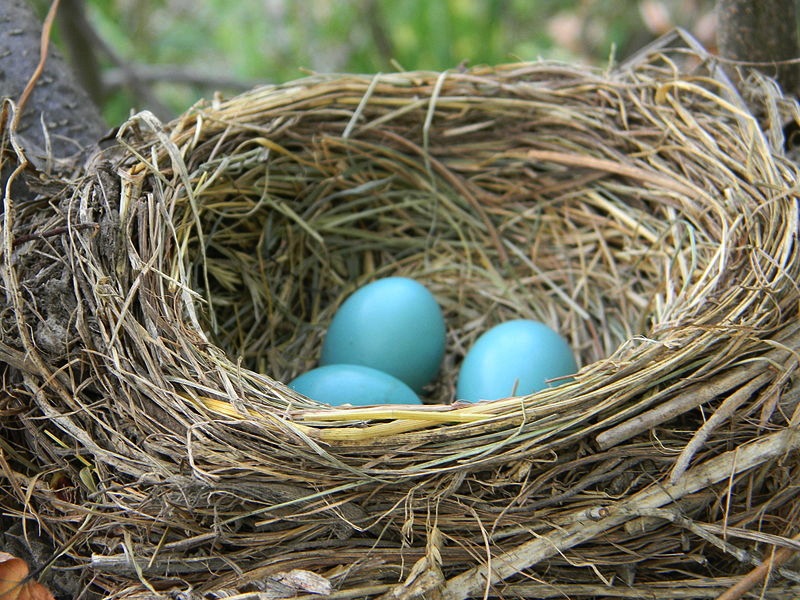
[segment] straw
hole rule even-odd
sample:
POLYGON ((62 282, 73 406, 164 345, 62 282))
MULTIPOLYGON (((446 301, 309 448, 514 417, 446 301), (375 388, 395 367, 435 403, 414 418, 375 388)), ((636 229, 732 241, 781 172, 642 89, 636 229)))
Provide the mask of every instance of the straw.
MULTIPOLYGON (((5 189, 1 358, 6 395, 0 402, 0 501, 4 511, 47 533, 89 591, 110 598, 311 598, 329 590, 332 598, 608 597, 707 598, 731 588, 775 548, 796 550, 799 404, 798 367, 798 174, 773 123, 799 118, 796 104, 765 84, 758 88, 768 123, 752 115, 707 54, 673 35, 618 69, 598 70, 546 61, 452 71, 319 75, 196 106, 168 125, 143 112, 121 125, 115 146, 101 152, 75 176, 49 180, 40 200, 22 205, 5 189), (392 274, 412 277, 429 287, 442 307, 449 332, 442 370, 419 406, 328 407, 295 393, 286 382, 316 365, 327 325, 345 298, 361 285, 392 274), (472 404, 454 401, 455 377, 466 350, 488 327, 512 318, 539 319, 561 332, 578 355, 580 369, 573 379, 535 394, 472 404)), ((768 576, 769 590, 787 594, 798 575, 784 559, 768 576)), ((5 161, 15 162, 24 150, 4 131, 5 161)))

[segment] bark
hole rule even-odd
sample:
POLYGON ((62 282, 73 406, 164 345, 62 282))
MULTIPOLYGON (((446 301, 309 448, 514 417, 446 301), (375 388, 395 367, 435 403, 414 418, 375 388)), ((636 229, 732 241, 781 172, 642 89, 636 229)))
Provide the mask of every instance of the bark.
MULTIPOLYGON (((107 128, 99 113, 75 78, 65 61, 51 46, 44 71, 26 105, 18 131, 27 153, 44 157, 47 146, 44 126, 49 136, 50 151, 55 159, 77 159, 86 151, 94 147, 107 128)), ((41 23, 24 0, 0 0, 0 99, 7 98, 18 99, 35 70, 40 58, 41 23)), ((39 539, 34 531, 21 532, 21 521, 6 515, 0 515, 0 550, 6 550, 24 558, 35 568, 48 561, 54 550, 44 536, 39 539)), ((69 576, 61 583, 57 574, 47 577, 47 583, 57 592, 64 592, 64 597, 74 597, 77 590, 69 576)), ((12 188, 12 194, 16 201, 25 201, 36 196, 19 177, 12 188)), ((13 165, 5 161, 0 175, 0 198, 5 191, 6 182, 13 165)), ((0 200, 0 225, 2 221, 3 204, 0 200)), ((0 363, 0 378, 4 369, 0 363)))
MULTIPOLYGON (((49 143, 54 158, 66 158, 73 157, 85 148, 95 145, 106 129, 100 114, 62 56, 56 52, 51 43, 44 71, 26 105, 18 132, 26 143, 26 149, 43 155, 47 145, 45 131, 49 134, 49 143)), ((25 0, 0 0, 0 97, 18 98, 38 64, 40 56, 40 38, 42 25, 25 0)))
MULTIPOLYGON (((800 86, 800 64, 784 62, 799 57, 797 25, 797 15, 795 0, 718 0, 716 5, 718 24, 717 42, 720 56, 729 60, 750 63, 768 75, 775 78, 787 94, 797 94, 800 86)), ((731 69, 735 81, 740 80, 741 72, 736 69, 731 69)))

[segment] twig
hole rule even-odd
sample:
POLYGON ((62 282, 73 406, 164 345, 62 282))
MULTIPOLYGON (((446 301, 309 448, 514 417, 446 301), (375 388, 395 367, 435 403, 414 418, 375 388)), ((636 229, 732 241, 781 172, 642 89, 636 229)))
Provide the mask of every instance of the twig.
POLYGON ((587 584, 575 583, 554 585, 545 583, 523 582, 510 584, 504 588, 505 597, 524 598, 535 598, 539 600, 564 600, 568 598, 592 598, 648 600, 690 600, 715 599, 729 578, 717 580, 687 580, 670 583, 668 587, 665 583, 643 583, 637 586, 614 587, 610 588, 604 584, 587 584))
POLYGON ((15 248, 23 243, 37 239, 43 239, 65 234, 72 230, 76 229, 80 230, 87 229, 92 229, 99 230, 100 226, 95 223, 80 223, 69 226, 58 227, 41 233, 21 235, 14 238, 12 243, 15 248))
POLYGON ((462 600, 482 592, 488 577, 493 585, 552 556, 563 552, 600 534, 639 516, 644 511, 662 506, 728 478, 731 473, 740 473, 786 453, 800 448, 800 432, 786 429, 755 441, 734 451, 729 451, 686 472, 677 483, 651 486, 625 501, 597 510, 582 510, 573 514, 572 522, 523 544, 494 560, 497 566, 490 571, 485 565, 479 565, 450 579, 443 590, 442 600, 462 600))
POLYGON ((656 509, 640 509, 637 516, 647 518, 660 519, 668 521, 691 532, 723 552, 732 556, 740 562, 754 564, 757 560, 748 552, 739 548, 727 540, 717 536, 712 533, 703 525, 695 523, 694 521, 684 516, 677 510, 654 508, 656 509))
POLYGON ((596 437, 596 442, 601 449, 606 450, 622 442, 665 421, 680 415, 711 400, 722 396, 741 386, 749 387, 754 384, 746 383, 762 377, 756 373, 763 372, 764 364, 783 364, 791 350, 800 344, 800 329, 794 329, 786 339, 780 340, 783 348, 777 348, 766 353, 761 361, 751 363, 732 370, 716 378, 697 382, 688 387, 677 396, 667 401, 660 403, 649 411, 640 414, 600 433, 596 437))
POLYGON ((767 370, 754 378, 731 393, 694 434, 685 446, 676 460, 669 480, 674 483, 683 475, 696 454, 709 438, 715 429, 731 416, 745 402, 758 390, 773 378, 773 373, 767 370))
MULTIPOLYGON (((767 578, 772 571, 785 563, 791 558, 795 551, 793 548, 783 547, 776 550, 773 548, 768 558, 752 570, 734 585, 726 591, 717 597, 717 600, 738 600, 744 596, 750 589, 767 578)), ((794 540, 800 540, 800 533, 791 538, 794 540)))
POLYGON ((752 378, 754 369, 746 368, 732 370, 717 378, 698 382, 689 386, 678 395, 667 401, 660 403, 653 408, 600 433, 596 437, 596 441, 600 449, 606 450, 619 444, 642 432, 684 413, 728 392, 752 378))

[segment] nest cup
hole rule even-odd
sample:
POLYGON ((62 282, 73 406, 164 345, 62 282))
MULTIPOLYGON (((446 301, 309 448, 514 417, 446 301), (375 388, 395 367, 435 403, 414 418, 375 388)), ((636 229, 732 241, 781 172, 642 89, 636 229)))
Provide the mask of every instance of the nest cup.
MULTIPOLYGON (((772 549, 797 548, 798 396, 794 375, 798 343, 797 169, 785 156, 781 124, 798 113, 764 78, 752 81, 761 114, 755 116, 703 53, 662 45, 611 72, 543 62, 435 73, 317 76, 197 106, 166 127, 144 112, 123 124, 114 147, 97 155, 83 176, 29 206, 15 206, 7 196, 3 280, 7 299, 1 347, 10 394, 5 404, 2 504, 7 513, 36 519, 66 556, 58 565, 79 566, 90 589, 109 597, 336 594, 341 597, 464 598, 484 594, 517 597, 628 597, 637 590, 654 598, 705 597, 724 590, 772 549), (413 277, 437 295, 448 326, 447 359, 422 408, 330 408, 296 394, 284 382, 315 365, 327 325, 341 302, 359 286, 391 274, 413 277), (573 381, 533 395, 451 407, 457 367, 473 340, 491 326, 514 317, 545 321, 566 336, 583 366, 573 381)), ((791 585, 775 575, 776 590, 791 585)))

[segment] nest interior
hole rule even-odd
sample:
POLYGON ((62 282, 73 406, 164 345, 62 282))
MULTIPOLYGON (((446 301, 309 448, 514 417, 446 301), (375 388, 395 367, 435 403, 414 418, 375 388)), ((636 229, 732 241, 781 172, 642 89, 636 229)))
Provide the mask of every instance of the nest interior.
MULTIPOLYGON (((87 591, 109 597, 335 594, 344 597, 629 597, 637 591, 655 598, 706 597, 725 589, 773 549, 798 549, 798 332, 797 167, 785 156, 780 124, 798 113, 764 78, 754 81, 767 118, 757 120, 705 55, 656 48, 612 72, 544 62, 435 73, 317 76, 197 106, 167 126, 143 112, 122 125, 115 146, 97 154, 80 177, 50 181, 40 200, 18 207, 6 192, 2 273, 5 298, 0 355, 5 361, 0 496, 5 513, 40 527, 62 555, 54 568, 78 568, 87 591), (413 277, 429 287, 443 307, 448 328, 447 355, 423 408, 330 408, 298 395, 283 383, 315 365, 325 329, 338 305, 359 285, 390 274, 413 277), (535 395, 451 406, 458 364, 475 338, 493 324, 519 317, 544 321, 563 333, 580 358, 575 380, 535 395)), ((799 577, 789 564, 769 584, 786 591, 799 577)))

